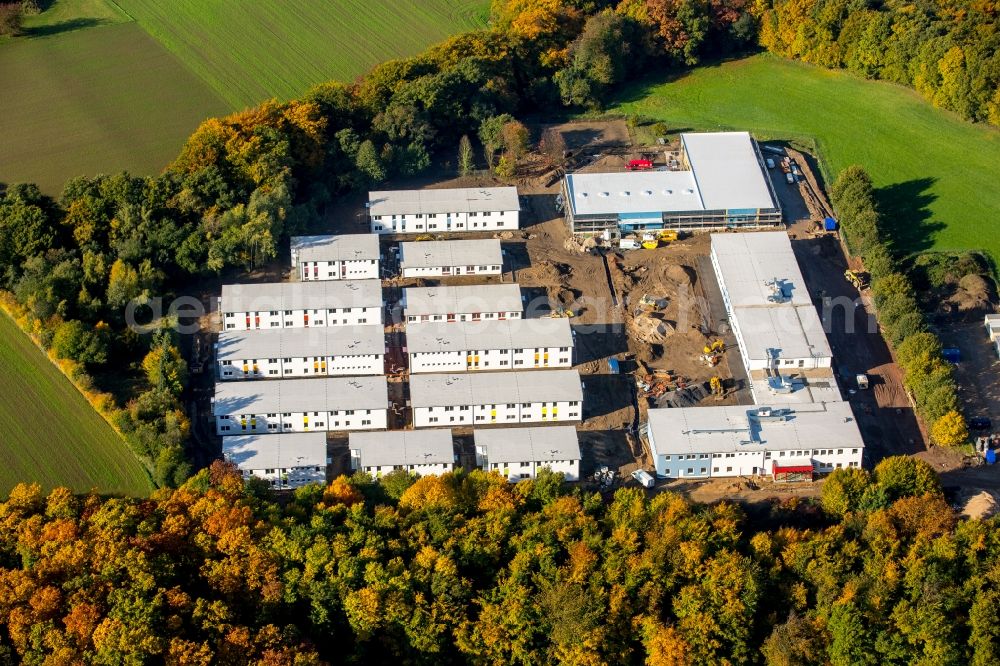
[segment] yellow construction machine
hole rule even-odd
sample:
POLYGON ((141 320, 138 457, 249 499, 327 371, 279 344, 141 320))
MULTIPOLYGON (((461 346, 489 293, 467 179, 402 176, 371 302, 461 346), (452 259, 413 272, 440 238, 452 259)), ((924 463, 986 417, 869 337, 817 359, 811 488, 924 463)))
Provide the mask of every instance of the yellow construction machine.
POLYGON ((721 339, 715 339, 704 347, 703 352, 706 355, 722 354, 725 350, 725 342, 721 339))
POLYGON ((854 287, 860 291, 861 291, 869 287, 869 282, 867 274, 859 271, 849 269, 844 272, 845 279, 849 281, 854 287))
POLYGON ((549 318, 571 318, 575 317, 574 311, 570 309, 561 308, 557 308, 550 311, 549 318))
POLYGON ((642 237, 641 244, 644 249, 656 249, 659 245, 659 240, 657 236, 651 233, 645 233, 642 237))
POLYGON ((717 376, 712 376, 709 383, 710 385, 711 393, 716 396, 716 399, 723 399, 725 391, 724 390, 721 379, 717 376))
POLYGON ((436 240, 436 237, 432 234, 420 234, 413 240, 418 241, 427 241, 436 240))
POLYGON ((662 242, 669 243, 678 240, 679 234, 677 230, 662 230, 658 232, 658 240, 662 242))

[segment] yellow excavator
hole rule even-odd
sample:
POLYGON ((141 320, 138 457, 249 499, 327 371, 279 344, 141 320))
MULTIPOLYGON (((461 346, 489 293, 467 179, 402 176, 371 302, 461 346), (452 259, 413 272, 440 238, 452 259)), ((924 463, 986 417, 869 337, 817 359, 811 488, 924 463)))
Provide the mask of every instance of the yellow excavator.
POLYGON ((703 352, 705 355, 709 355, 719 353, 723 353, 725 350, 725 342, 721 339, 715 339, 704 347, 703 352))
POLYGON ((869 287, 869 282, 867 274, 859 271, 849 269, 844 272, 845 279, 849 281, 859 292, 869 287))
POLYGON ((573 310, 564 308, 557 308, 550 311, 549 316, 551 318, 572 318, 576 316, 573 310))
POLYGON ((676 230, 662 230, 658 232, 658 240, 662 242, 668 243, 673 242, 678 240, 679 236, 679 232, 676 230))
POLYGON ((438 239, 432 234, 420 234, 413 240, 418 241, 429 241, 438 239))

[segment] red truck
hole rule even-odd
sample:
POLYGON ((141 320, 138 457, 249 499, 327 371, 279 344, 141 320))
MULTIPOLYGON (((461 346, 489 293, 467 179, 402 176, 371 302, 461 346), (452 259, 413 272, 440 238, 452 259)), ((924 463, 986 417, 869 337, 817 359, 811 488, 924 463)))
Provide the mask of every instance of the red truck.
POLYGON ((638 170, 651 170, 653 167, 653 161, 646 159, 633 159, 628 162, 625 169, 629 171, 638 170))

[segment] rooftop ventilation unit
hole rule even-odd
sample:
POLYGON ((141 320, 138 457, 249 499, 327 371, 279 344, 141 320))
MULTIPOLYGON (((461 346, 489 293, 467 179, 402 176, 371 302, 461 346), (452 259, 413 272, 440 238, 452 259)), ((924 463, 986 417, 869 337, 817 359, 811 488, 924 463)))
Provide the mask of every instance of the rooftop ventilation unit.
POLYGON ((609 195, 609 193, 607 192, 601 192, 599 196, 604 197, 608 197, 609 195))
POLYGON ((630 195, 630 192, 628 191, 622 191, 620 194, 621 196, 626 197, 630 195))
POLYGON ((786 300, 786 296, 780 280, 776 277, 769 280, 764 283, 770 292, 767 297, 767 300, 772 303, 781 303, 786 300))
POLYGON ((671 189, 664 189, 663 192, 665 195, 669 195, 668 196, 673 194, 673 190, 671 189))
POLYGON ((652 191, 650 190, 645 190, 644 192, 643 190, 643 195, 647 196, 651 196, 652 195, 652 191))

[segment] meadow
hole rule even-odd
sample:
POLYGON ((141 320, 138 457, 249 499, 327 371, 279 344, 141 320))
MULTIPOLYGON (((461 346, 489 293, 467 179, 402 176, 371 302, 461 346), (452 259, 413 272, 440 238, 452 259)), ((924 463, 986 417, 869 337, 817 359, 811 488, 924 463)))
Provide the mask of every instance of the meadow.
POLYGON ((143 467, 124 442, 77 390, 16 325, 8 316, 0 312, 0 426, 0 495, 4 496, 19 481, 40 483, 46 489, 62 484, 82 493, 96 487, 103 493, 119 493, 140 496, 148 495, 153 487, 143 467))
POLYGON ((415 54, 450 35, 486 25, 489 3, 485 0, 341 0, 337 2, 317 2, 313 0, 285 0, 281 2, 234 0, 118 0, 119 5, 135 20, 236 109, 273 97, 287 99, 301 95, 310 85, 333 79, 349 82, 384 60, 415 54))
POLYGON ((134 173, 157 174, 179 151, 185 140, 205 117, 229 111, 226 103, 134 22, 73 29, 45 36, 17 40, 0 45, 0 156, 0 182, 35 182, 47 193, 58 196, 69 177, 127 170, 134 173))
POLYGON ((895 247, 905 253, 936 250, 984 249, 1000 265, 1000 144, 1000 131, 967 123, 950 113, 935 109, 911 90, 891 84, 863 80, 847 74, 765 55, 698 68, 673 79, 651 78, 628 87, 608 111, 663 121, 673 130, 747 129, 760 138, 789 139, 818 150, 823 174, 828 184, 843 167, 857 163, 866 166, 879 190, 880 203, 891 222, 895 247))
POLYGON ((55 0, 40 14, 26 19, 26 35, 0 42, 0 183, 37 182, 47 194, 58 195, 67 178, 126 170, 139 174, 156 174, 174 158, 200 121, 275 97, 286 99, 303 94, 311 85, 335 78, 350 82, 382 60, 415 54, 453 33, 486 24, 489 0, 344 0, 337 2, 238 0, 119 0, 55 0))

